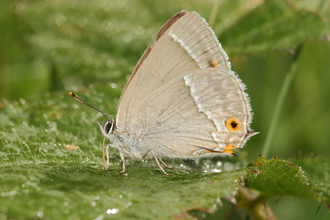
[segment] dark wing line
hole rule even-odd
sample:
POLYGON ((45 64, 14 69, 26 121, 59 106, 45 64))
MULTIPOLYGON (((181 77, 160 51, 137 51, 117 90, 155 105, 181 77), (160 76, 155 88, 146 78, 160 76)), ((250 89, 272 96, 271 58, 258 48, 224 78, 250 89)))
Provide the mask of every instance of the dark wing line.
MULTIPOLYGON (((181 11, 174 15, 171 19, 166 22, 158 33, 157 32, 155 43, 156 43, 167 30, 178 20, 188 12, 184 11, 181 11)), ((148 47, 143 54, 135 67, 126 84, 122 92, 122 93, 123 94, 138 70, 150 53, 153 47, 153 45, 154 43, 150 43, 148 47)), ((118 105, 118 106, 120 105, 122 97, 122 95, 121 96, 119 100, 118 105)))

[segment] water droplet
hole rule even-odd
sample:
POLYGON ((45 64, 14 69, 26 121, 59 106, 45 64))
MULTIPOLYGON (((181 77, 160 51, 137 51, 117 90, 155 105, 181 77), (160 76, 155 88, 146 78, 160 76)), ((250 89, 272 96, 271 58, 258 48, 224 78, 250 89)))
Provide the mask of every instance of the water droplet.
POLYGON ((109 214, 115 214, 119 212, 119 209, 113 208, 114 209, 109 209, 106 211, 108 215, 109 214))
POLYGON ((111 83, 110 87, 111 85, 111 88, 117 88, 117 84, 115 83, 111 83))
POLYGON ((222 166, 223 165, 221 161, 218 161, 216 164, 216 166, 222 166))
POLYGON ((40 211, 37 213, 38 217, 40 217, 40 218, 44 216, 44 213, 40 211))
POLYGON ((223 171, 220 169, 212 169, 213 174, 214 173, 218 173, 223 171))

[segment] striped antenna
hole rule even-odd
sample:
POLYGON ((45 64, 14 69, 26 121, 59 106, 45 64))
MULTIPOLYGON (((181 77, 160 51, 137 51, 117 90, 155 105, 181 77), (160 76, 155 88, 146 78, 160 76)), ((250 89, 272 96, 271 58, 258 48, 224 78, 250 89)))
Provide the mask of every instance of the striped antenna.
POLYGON ((110 117, 101 110, 97 108, 86 102, 73 93, 71 92, 69 92, 69 95, 75 99, 77 101, 87 106, 88 106, 101 113, 110 121, 111 120, 110 117))

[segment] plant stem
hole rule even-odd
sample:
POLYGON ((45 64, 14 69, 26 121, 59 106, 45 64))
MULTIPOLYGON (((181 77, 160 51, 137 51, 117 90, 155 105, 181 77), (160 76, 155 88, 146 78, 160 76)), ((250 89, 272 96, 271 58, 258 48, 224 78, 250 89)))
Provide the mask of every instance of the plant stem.
POLYGON ((299 55, 301 50, 301 46, 299 46, 295 52, 295 56, 294 56, 291 64, 281 89, 280 92, 278 99, 276 103, 273 115, 271 121, 269 129, 267 133, 265 141, 263 146, 262 155, 263 157, 267 158, 274 136, 277 127, 277 123, 279 119, 280 112, 284 103, 284 101, 291 85, 296 72, 297 63, 299 55))
POLYGON ((213 27, 216 16, 218 11, 219 5, 219 0, 214 0, 212 9, 211 14, 209 20, 209 26, 212 27, 213 27))

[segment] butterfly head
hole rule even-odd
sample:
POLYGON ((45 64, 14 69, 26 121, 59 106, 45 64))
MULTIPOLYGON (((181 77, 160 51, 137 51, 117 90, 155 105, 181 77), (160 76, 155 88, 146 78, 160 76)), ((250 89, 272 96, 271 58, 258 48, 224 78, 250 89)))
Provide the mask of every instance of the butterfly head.
POLYGON ((99 125, 103 135, 107 138, 111 140, 113 136, 113 132, 115 128, 115 120, 110 120, 106 121, 103 125, 103 123, 97 122, 99 125))

